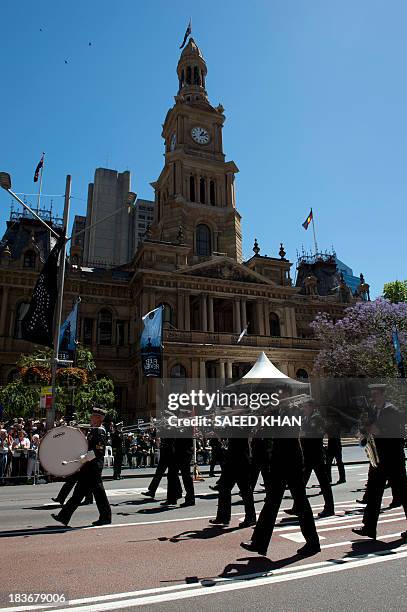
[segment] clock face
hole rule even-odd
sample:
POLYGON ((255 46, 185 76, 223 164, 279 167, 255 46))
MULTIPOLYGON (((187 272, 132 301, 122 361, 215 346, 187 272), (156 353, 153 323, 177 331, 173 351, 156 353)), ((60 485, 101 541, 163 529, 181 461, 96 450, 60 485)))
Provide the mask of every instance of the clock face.
POLYGON ((208 144, 210 140, 209 132, 205 129, 197 126, 192 128, 191 133, 193 140, 199 144, 208 144))
POLYGON ((175 148, 176 144, 176 133, 174 133, 171 138, 170 145, 170 149, 172 152, 175 148))

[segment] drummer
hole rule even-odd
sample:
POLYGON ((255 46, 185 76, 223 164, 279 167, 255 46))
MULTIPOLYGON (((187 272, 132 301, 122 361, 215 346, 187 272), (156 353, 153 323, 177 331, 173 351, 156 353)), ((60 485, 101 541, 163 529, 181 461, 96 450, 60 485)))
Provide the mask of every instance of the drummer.
POLYGON ((99 519, 92 524, 96 526, 111 524, 111 508, 104 487, 102 477, 107 436, 103 423, 107 411, 97 406, 93 406, 90 422, 91 428, 87 437, 89 450, 88 455, 83 456, 84 464, 80 470, 78 476, 78 481, 76 485, 72 496, 63 506, 58 514, 50 514, 55 520, 67 526, 72 516, 83 500, 89 493, 93 493, 99 513, 99 519))

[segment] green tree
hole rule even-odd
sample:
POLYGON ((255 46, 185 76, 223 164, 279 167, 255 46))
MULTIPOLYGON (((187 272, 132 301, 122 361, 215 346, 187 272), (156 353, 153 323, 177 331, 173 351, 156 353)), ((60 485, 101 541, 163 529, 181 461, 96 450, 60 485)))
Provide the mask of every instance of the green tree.
POLYGON ((385 284, 383 290, 383 297, 387 299, 392 303, 407 302, 407 280, 401 281, 396 280, 385 284))
POLYGON ((22 417, 26 418, 32 416, 38 408, 39 398, 40 396, 38 387, 25 384, 20 378, 0 388, 0 402, 4 407, 6 414, 10 417, 22 417))

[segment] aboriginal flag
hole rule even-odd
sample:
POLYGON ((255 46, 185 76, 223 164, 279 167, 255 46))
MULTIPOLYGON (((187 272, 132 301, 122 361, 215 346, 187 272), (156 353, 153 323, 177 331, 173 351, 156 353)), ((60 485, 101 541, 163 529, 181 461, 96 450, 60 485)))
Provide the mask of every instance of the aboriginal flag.
POLYGON ((58 260, 64 241, 64 237, 58 239, 47 259, 40 273, 33 291, 29 308, 21 323, 22 334, 22 338, 33 343, 53 347, 53 324, 54 314, 58 293, 58 260))
POLYGON ((39 173, 44 163, 44 154, 42 154, 42 156, 35 170, 34 177, 34 182, 36 182, 38 181, 39 173))
POLYGON ((307 230, 310 224, 313 219, 313 214, 312 207, 310 211, 310 212, 306 219, 302 225, 303 226, 305 230, 307 230))

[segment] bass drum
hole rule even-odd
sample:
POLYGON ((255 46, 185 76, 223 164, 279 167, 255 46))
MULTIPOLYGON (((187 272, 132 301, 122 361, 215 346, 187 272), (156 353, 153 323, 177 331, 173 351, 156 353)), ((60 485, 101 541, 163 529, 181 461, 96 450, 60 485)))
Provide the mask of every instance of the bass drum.
POLYGON ((39 460, 44 470, 54 476, 61 477, 69 476, 78 471, 82 465, 80 461, 76 461, 79 457, 88 451, 88 444, 86 436, 79 429, 68 426, 60 426, 48 431, 42 439, 39 448, 39 460), (71 463, 63 464, 66 461, 75 461, 71 463))

